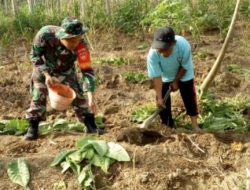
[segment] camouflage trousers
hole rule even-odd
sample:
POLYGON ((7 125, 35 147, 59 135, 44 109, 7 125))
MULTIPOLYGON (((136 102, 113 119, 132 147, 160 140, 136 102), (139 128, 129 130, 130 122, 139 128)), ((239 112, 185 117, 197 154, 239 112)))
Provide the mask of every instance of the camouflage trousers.
MULTIPOLYGON (((26 119, 31 120, 45 120, 46 118, 46 107, 48 91, 45 82, 45 78, 43 74, 39 72, 38 71, 37 69, 33 69, 31 84, 31 93, 32 97, 29 109, 26 112, 26 119)), ((75 69, 71 69, 66 72, 58 74, 54 73, 50 75, 53 76, 60 80, 61 83, 68 85, 76 92, 76 97, 72 103, 72 106, 79 121, 83 122, 86 114, 87 116, 89 113, 87 102, 83 92, 83 90, 78 80, 76 73, 74 70, 75 69)))

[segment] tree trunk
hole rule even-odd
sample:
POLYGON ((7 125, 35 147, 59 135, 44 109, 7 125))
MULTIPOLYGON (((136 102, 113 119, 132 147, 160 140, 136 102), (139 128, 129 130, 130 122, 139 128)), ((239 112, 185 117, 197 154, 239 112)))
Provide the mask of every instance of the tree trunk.
POLYGON ((204 81, 201 86, 201 92, 200 97, 202 97, 203 93, 206 92, 209 86, 213 80, 220 67, 222 61, 224 57, 226 50, 227 49, 229 40, 230 40, 233 29, 234 23, 235 25, 236 15, 237 15, 240 3, 240 0, 237 0, 234 12, 229 29, 226 37, 221 50, 214 64, 204 81))
POLYGON ((13 15, 16 16, 17 11, 16 0, 11 0, 12 6, 13 15))
POLYGON ((105 0, 105 5, 106 13, 110 15, 111 13, 111 5, 110 0, 105 0))
POLYGON ((57 8, 60 12, 61 8, 61 0, 57 0, 57 8))
POLYGON ((33 0, 27 0, 28 3, 29 13, 32 13, 33 11, 33 0))
POLYGON ((8 4, 7 0, 4 0, 4 11, 6 15, 8 12, 8 4))

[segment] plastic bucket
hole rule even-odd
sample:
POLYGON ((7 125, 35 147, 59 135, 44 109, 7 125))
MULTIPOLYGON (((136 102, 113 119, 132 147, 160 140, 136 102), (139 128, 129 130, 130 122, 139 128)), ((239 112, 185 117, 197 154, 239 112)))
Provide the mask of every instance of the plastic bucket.
POLYGON ((74 99, 75 99, 76 95, 75 91, 71 88, 68 86, 58 83, 60 84, 55 84, 51 85, 48 87, 48 91, 50 102, 52 108, 57 110, 60 111, 66 110, 71 104, 74 99))

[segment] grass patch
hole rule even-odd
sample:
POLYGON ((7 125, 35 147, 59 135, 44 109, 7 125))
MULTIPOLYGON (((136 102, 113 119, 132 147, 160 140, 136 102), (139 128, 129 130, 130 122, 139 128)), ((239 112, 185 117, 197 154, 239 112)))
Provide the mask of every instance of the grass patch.
POLYGON ((131 71, 130 72, 126 72, 122 74, 122 77, 127 81, 133 83, 141 83, 147 79, 147 77, 144 73, 131 71))
POLYGON ((118 58, 113 58, 103 59, 93 60, 93 64, 108 65, 115 65, 119 66, 123 65, 127 65, 131 64, 131 60, 126 58, 120 57, 118 58))

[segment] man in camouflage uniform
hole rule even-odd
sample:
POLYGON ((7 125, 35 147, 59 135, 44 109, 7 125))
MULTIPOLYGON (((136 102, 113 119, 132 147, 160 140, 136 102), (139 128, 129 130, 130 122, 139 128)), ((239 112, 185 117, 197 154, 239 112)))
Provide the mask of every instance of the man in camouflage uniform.
POLYGON ((78 81, 74 62, 76 61, 77 57, 76 52, 76 48, 79 43, 86 45, 85 41, 81 37, 87 30, 80 21, 74 18, 65 18, 62 23, 61 27, 51 25, 42 27, 36 35, 34 39, 30 56, 33 66, 32 81, 31 88, 32 98, 30 106, 26 113, 26 117, 29 122, 29 127, 25 137, 26 140, 35 140, 38 136, 38 126, 40 121, 45 120, 46 108, 46 97, 48 93, 47 86, 55 82, 59 82, 69 85, 76 93, 76 97, 72 103, 73 108, 79 121, 85 124, 89 133, 98 133, 102 132, 96 126, 94 118, 95 106, 93 93, 95 89, 95 79, 93 69, 90 67, 86 70, 81 69, 83 80, 87 81, 88 85, 87 93, 88 97, 88 101, 85 99, 82 88, 78 81))

